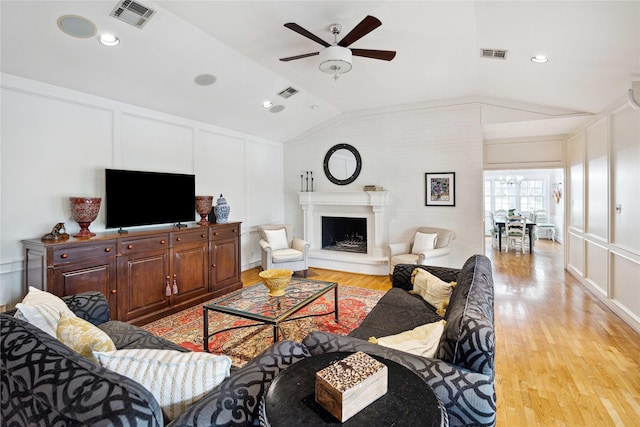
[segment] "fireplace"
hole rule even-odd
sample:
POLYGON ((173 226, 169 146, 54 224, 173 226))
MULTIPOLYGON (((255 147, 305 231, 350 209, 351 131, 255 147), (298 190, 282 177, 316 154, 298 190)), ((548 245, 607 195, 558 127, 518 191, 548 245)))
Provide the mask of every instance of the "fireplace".
POLYGON ((322 240, 322 249, 328 250, 359 253, 367 254, 367 222, 366 218, 343 217, 336 217, 322 216, 321 232, 322 240))
MULTIPOLYGON (((310 243, 309 258, 309 266, 314 267, 372 275, 388 275, 388 258, 385 250, 388 243, 388 220, 385 214, 388 203, 386 191, 315 191, 298 193, 303 216, 304 239, 310 243), (354 232, 358 239, 364 240, 363 248, 358 252, 342 250, 326 250, 322 234, 324 217, 328 218, 353 219, 360 219, 364 225, 362 229, 354 232)), ((334 240, 341 240, 345 232, 338 231, 337 236, 334 240)), ((341 246, 354 247, 353 242, 348 242, 341 246)))

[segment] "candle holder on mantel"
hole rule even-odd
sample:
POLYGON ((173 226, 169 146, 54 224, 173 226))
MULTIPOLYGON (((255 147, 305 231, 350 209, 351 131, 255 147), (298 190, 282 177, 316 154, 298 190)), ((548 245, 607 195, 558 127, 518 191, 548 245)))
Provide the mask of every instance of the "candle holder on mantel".
POLYGON ((72 217, 80 226, 80 232, 72 237, 81 238, 89 238, 97 235, 89 230, 90 224, 97 218, 101 203, 101 198, 73 197, 69 197, 69 204, 72 216, 72 217))
POLYGON ((212 206, 213 196, 195 196, 196 210, 201 217, 201 219, 198 224, 201 226, 208 226, 209 222, 207 218, 208 214, 211 212, 212 206))

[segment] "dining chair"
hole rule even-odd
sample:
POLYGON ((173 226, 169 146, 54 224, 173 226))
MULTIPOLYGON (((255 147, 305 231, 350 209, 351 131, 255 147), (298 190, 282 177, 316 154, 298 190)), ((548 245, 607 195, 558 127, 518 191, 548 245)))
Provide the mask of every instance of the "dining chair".
POLYGON ((517 245, 519 242, 521 251, 523 254, 528 235, 526 224, 526 218, 521 216, 510 216, 506 218, 505 225, 505 232, 507 241, 506 248, 507 253, 513 244, 514 250, 517 250, 517 245))
POLYGON ((555 241, 555 225, 549 221, 548 211, 544 210, 537 210, 534 214, 534 221, 536 224, 536 240, 540 237, 544 237, 548 238, 550 234, 552 240, 555 241))

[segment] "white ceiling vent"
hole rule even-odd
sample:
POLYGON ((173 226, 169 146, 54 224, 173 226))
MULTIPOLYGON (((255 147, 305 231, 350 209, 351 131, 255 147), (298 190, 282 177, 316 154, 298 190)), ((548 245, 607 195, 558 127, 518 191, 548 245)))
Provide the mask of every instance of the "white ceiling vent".
POLYGON ((506 60, 507 50, 495 49, 481 49, 481 57, 486 58, 501 59, 506 60))
POLYGON ((279 93, 278 95, 286 99, 298 93, 298 90, 297 90, 292 87, 289 87, 279 93))
POLYGON ((137 2, 129 0, 123 0, 114 8, 110 15, 137 28, 142 28, 155 13, 155 11, 137 2))

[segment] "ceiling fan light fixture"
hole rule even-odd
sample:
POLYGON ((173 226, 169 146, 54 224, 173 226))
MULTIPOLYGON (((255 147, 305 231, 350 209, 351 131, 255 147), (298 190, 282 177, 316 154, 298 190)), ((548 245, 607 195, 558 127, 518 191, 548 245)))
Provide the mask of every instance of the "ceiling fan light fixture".
POLYGON ((342 74, 349 72, 352 68, 352 53, 350 49, 335 45, 324 48, 319 54, 320 60, 319 69, 325 73, 332 74, 336 80, 342 74))

